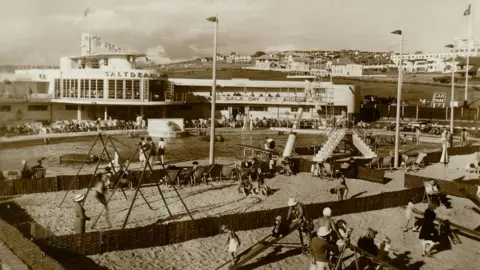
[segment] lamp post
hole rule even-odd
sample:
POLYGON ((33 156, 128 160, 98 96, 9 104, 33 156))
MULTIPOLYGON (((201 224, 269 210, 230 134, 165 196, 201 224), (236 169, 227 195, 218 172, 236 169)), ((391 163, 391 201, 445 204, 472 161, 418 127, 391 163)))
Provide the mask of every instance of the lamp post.
POLYGON ((397 35, 401 36, 400 52, 400 56, 398 68, 398 83, 397 90, 396 113, 396 127, 395 136, 394 163, 394 167, 398 169, 399 163, 399 151, 400 129, 400 124, 401 102, 402 79, 403 73, 403 42, 404 44, 403 31, 401 30, 396 30, 390 33, 397 35))
POLYGON ((209 161, 209 165, 213 165, 215 161, 215 129, 216 95, 216 79, 217 45, 218 23, 218 16, 207 18, 207 20, 215 23, 214 38, 213 60, 212 75, 212 94, 211 109, 210 138, 209 161))
POLYGON ((455 80, 455 70, 454 70, 456 65, 455 62, 456 55, 455 50, 454 51, 455 46, 454 44, 450 44, 445 46, 446 48, 450 48, 453 52, 451 66, 451 96, 450 107, 451 111, 450 120, 450 133, 453 134, 454 130, 454 100, 455 80))

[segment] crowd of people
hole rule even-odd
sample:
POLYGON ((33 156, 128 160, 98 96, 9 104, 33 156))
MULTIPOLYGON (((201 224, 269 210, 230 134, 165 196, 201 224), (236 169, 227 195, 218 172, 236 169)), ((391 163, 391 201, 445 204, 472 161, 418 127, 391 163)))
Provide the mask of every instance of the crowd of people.
POLYGON ((58 121, 45 125, 39 122, 35 122, 19 124, 6 124, 0 125, 0 137, 9 137, 29 135, 47 134, 54 133, 66 133, 83 132, 105 130, 123 130, 144 129, 146 125, 143 119, 135 121, 130 121, 111 119, 110 117, 107 121, 100 119, 94 120, 70 120, 58 121))

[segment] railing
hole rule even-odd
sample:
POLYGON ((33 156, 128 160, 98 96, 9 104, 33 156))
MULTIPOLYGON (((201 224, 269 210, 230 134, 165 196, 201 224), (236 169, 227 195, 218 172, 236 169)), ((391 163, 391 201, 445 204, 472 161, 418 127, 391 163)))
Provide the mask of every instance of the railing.
POLYGON ((0 96, 0 100, 16 100, 14 101, 23 100, 23 101, 30 100, 49 100, 53 99, 53 95, 51 94, 36 93, 34 94, 16 95, 8 93, 0 96))
POLYGON ((358 126, 354 126, 353 128, 354 132, 356 132, 360 139, 367 145, 372 148, 372 149, 375 153, 377 151, 375 143, 369 143, 369 140, 373 140, 373 136, 372 132, 367 130, 363 128, 358 126))

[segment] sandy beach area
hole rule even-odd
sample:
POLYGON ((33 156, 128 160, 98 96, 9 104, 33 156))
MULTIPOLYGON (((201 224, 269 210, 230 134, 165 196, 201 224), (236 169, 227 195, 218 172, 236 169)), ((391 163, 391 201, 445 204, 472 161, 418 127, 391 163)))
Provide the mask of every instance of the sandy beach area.
MULTIPOLYGON (((356 244, 359 237, 363 235, 368 227, 376 229, 379 233, 376 238, 377 245, 386 235, 392 240, 392 248, 397 251, 398 256, 391 255, 394 264, 407 269, 480 269, 478 243, 473 240, 460 236, 462 244, 454 245, 452 250, 442 251, 430 258, 422 257, 420 244, 417 233, 411 231, 403 232, 404 221, 404 208, 393 208, 383 210, 333 217, 337 220, 342 218, 354 229, 352 235, 352 242, 356 244)), ((214 237, 194 240, 178 244, 167 246, 133 250, 110 252, 89 257, 100 265, 116 270, 127 269, 215 269, 221 265, 229 259, 226 244, 226 235, 219 235, 214 237)), ((310 259, 294 246, 299 243, 298 236, 295 232, 280 241, 285 247, 278 246, 272 247, 251 261, 243 269, 280 269, 284 270, 301 269, 308 269, 310 259)), ((437 217, 448 218, 453 222, 461 223, 465 226, 472 228, 480 225, 480 216, 472 211, 469 200, 456 198, 452 200, 454 209, 437 208, 437 217)), ((237 232, 242 242, 240 249, 242 251, 270 233, 271 228, 263 228, 257 230, 237 232)), ((421 210, 425 209, 425 204, 420 204, 415 207, 421 210)), ((346 256, 351 258, 346 262, 353 262, 352 257, 346 256)))
MULTIPOLYGON (((221 215, 282 207, 286 206, 288 198, 293 197, 301 199, 305 204, 324 201, 336 200, 336 196, 330 194, 329 189, 337 185, 336 181, 321 180, 312 176, 308 173, 301 173, 294 176, 277 176, 265 182, 273 192, 269 197, 252 195, 246 197, 238 192, 238 182, 234 182, 228 180, 208 185, 187 186, 177 189, 192 214, 196 218, 221 215)), ((29 194, 18 197, 13 200, 27 211, 36 222, 46 227, 56 235, 69 234, 73 233, 74 214, 73 207, 73 195, 87 190, 77 190, 70 193, 60 209, 58 205, 66 192, 57 192, 41 194, 29 194)), ((156 187, 145 187, 141 190, 154 210, 149 209, 145 202, 139 194, 128 222, 127 227, 133 227, 171 220, 181 220, 189 218, 184 208, 174 190, 163 185, 161 188, 170 209, 174 217, 170 218, 156 187)), ((396 178, 385 185, 360 180, 348 179, 347 183, 349 187, 349 197, 367 196, 389 191, 403 189, 403 172, 394 172, 387 177, 396 178)), ((133 197, 134 190, 126 190, 127 201, 121 192, 115 192, 109 205, 111 220, 114 228, 120 228, 123 222, 133 197)), ((90 192, 85 204, 87 216, 96 217, 102 208, 90 192)), ((95 229, 103 230, 107 229, 105 221, 101 218, 95 229)), ((87 232, 89 227, 87 222, 87 232)))

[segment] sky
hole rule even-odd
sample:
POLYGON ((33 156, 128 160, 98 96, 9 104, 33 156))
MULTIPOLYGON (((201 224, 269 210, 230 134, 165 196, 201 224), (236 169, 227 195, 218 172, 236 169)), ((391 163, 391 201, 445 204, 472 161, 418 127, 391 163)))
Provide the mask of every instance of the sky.
POLYGON ((32 0, 1 0, 0 5, 0 64, 59 64, 59 57, 80 54, 80 36, 90 28, 92 33, 119 47, 146 53, 158 63, 212 55, 214 24, 205 19, 218 13, 219 21, 218 52, 226 54, 234 51, 251 54, 256 51, 299 50, 330 50, 353 49, 372 51, 399 51, 400 37, 389 33, 397 29, 403 29, 405 37, 405 51, 446 52, 445 45, 451 43, 454 37, 466 38, 468 34, 468 18, 463 13, 471 1, 472 11, 473 38, 480 38, 480 0, 246 0, 32 0), (89 5, 91 10, 88 18, 75 23, 89 5))

